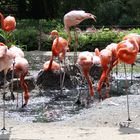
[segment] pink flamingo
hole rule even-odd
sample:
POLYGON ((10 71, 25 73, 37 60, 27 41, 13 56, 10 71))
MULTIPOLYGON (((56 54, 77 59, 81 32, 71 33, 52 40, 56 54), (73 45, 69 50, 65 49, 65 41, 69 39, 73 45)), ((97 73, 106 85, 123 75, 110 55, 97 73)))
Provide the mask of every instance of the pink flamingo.
POLYGON ((3 30, 8 32, 14 30, 16 26, 16 22, 14 17, 12 16, 7 16, 5 19, 2 13, 0 13, 1 22, 2 28, 3 30))
MULTIPOLYGON (((58 57, 59 61, 62 62, 64 61, 64 66, 65 64, 65 56, 67 51, 69 51, 68 42, 67 40, 59 36, 59 35, 57 30, 53 30, 51 33, 51 37, 56 39, 53 40, 52 49, 52 57, 50 58, 50 62, 48 67, 46 71, 46 72, 51 70, 52 65, 54 57, 58 57)), ((60 87, 61 87, 61 93, 62 91, 63 86, 65 75, 65 71, 62 77, 59 78, 62 78, 60 87)))
POLYGON ((25 58, 21 57, 15 57, 15 63, 14 70, 16 74, 20 75, 20 84, 24 91, 24 101, 25 101, 23 105, 21 106, 24 107, 28 104, 29 96, 28 86, 25 80, 24 81, 25 75, 26 77, 28 73, 28 69, 29 65, 28 62, 25 58))
POLYGON ((79 24, 86 19, 94 19, 92 20, 96 21, 95 16, 90 13, 86 13, 85 11, 81 10, 73 10, 64 15, 64 23, 65 29, 68 35, 68 42, 70 45, 72 37, 71 36, 70 31, 70 27, 75 26, 79 24))
MULTIPOLYGON (((50 69, 53 71, 61 70, 61 67, 57 62, 53 61, 50 69)), ((43 70, 46 71, 48 71, 48 66, 49 68, 50 61, 46 61, 43 66, 43 70)))
POLYGON ((67 51, 69 51, 68 43, 67 40, 63 39, 65 38, 59 37, 58 31, 57 30, 53 30, 51 33, 51 37, 56 39, 53 40, 52 49, 52 56, 50 60, 49 67, 48 65, 48 70, 47 71, 51 70, 51 68, 54 57, 58 57, 59 61, 62 62, 64 60, 65 63, 65 56, 67 51))
POLYGON ((16 72, 16 74, 20 75, 20 84, 24 91, 24 99, 25 103, 21 106, 24 107, 27 105, 29 98, 29 93, 27 84, 24 79, 25 77, 25 75, 26 77, 28 73, 28 69, 29 65, 28 62, 24 57, 24 51, 23 53, 22 49, 19 48, 14 45, 10 45, 12 46, 8 49, 15 54, 14 65, 13 69, 15 70, 12 70, 16 72))
POLYGON ((89 71, 93 64, 93 54, 91 52, 85 51, 86 52, 81 52, 78 57, 77 63, 79 64, 82 70, 83 74, 87 81, 89 88, 89 92, 91 97, 95 96, 94 95, 94 92, 92 84, 92 81, 89 74, 89 71))
POLYGON ((119 61, 124 62, 125 77, 126 81, 126 88, 125 88, 127 96, 127 105, 128 117, 128 121, 131 121, 130 117, 129 108, 129 102, 127 88, 128 86, 126 72, 126 68, 125 63, 128 64, 133 64, 135 62, 137 55, 139 51, 140 41, 140 35, 139 35, 135 33, 131 33, 131 34, 126 35, 120 43, 118 43, 117 50, 117 54, 119 61))
MULTIPOLYGON (((87 19, 93 19, 95 22, 96 20, 94 15, 90 13, 86 13, 85 11, 81 10, 73 10, 64 15, 64 23, 65 29, 68 35, 68 44, 70 45, 72 38, 70 31, 70 27, 75 26, 79 24, 83 21, 87 19)), ((75 39, 76 43, 75 41, 74 52, 74 64, 76 63, 77 55, 78 39, 77 31, 75 29, 75 39)))
MULTIPOLYGON (((98 57, 99 56, 101 63, 101 65, 103 69, 103 71, 97 86, 97 90, 99 94, 99 98, 103 98, 101 94, 101 89, 104 82, 109 86, 108 76, 113 67, 117 65, 118 64, 118 60, 116 52, 117 45, 116 43, 112 43, 109 45, 104 49, 99 52, 99 51, 96 47, 95 52, 95 53, 98 57)), ((109 97, 109 90, 107 90, 106 93, 106 97, 109 97)))

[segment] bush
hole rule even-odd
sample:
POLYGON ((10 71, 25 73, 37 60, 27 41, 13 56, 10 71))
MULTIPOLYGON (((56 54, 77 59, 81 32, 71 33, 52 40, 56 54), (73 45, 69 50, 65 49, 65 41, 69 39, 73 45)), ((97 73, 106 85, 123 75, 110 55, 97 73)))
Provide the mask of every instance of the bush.
MULTIPOLYGON (((15 41, 13 42, 23 47, 24 45, 24 49, 28 51, 37 50, 39 45, 41 45, 41 50, 47 51, 51 51, 52 41, 49 36, 50 32, 55 29, 58 30, 60 36, 61 36, 66 39, 69 38, 64 30, 64 26, 60 20, 48 20, 50 21, 44 20, 38 20, 40 21, 32 20, 22 20, 17 23, 17 28, 13 33, 14 38, 11 40, 15 41)), ((122 40, 123 36, 131 32, 140 34, 140 29, 133 29, 125 31, 123 30, 116 29, 116 30, 102 27, 104 28, 102 28, 97 30, 94 30, 94 32, 88 33, 84 31, 79 32, 78 35, 78 51, 83 51, 87 50, 90 51, 94 51, 95 48, 103 49, 104 48, 109 44, 113 42, 116 43, 122 40)), ((73 51, 73 49, 75 45, 75 40, 73 28, 71 30, 72 37, 72 41, 70 47, 70 51, 73 51)), ((0 33, 4 35, 0 37, 2 38, 4 36, 5 39, 5 34, 1 32, 0 33)))
POLYGON ((38 38, 37 40, 38 35, 38 31, 35 29, 29 28, 27 29, 19 29, 14 31, 13 34, 14 37, 16 41, 16 45, 17 43, 19 46, 23 46, 23 45, 28 47, 24 48, 28 50, 26 51, 37 50, 38 48, 38 38))

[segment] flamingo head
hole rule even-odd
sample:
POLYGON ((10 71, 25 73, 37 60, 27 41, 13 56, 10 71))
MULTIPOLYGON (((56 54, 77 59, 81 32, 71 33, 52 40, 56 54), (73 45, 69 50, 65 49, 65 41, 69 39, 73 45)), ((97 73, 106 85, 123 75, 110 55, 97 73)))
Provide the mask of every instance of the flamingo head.
POLYGON ((86 13, 86 17, 90 19, 93 19, 96 23, 96 16, 90 13, 86 13))
POLYGON ((56 30, 52 30, 50 36, 52 37, 50 38, 54 38, 58 37, 58 31, 56 30))

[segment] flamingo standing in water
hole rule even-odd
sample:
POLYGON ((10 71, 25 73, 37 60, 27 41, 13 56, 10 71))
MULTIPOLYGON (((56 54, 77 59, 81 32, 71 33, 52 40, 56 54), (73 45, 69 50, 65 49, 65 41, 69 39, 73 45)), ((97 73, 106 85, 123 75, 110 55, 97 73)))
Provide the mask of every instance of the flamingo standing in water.
MULTIPOLYGON (((56 39, 53 40, 52 49, 52 57, 50 59, 49 65, 46 71, 46 72, 50 70, 51 70, 52 65, 54 57, 58 57, 58 58, 60 62, 60 63, 64 61, 64 66, 65 64, 65 56, 67 51, 69 51, 68 42, 67 40, 59 36, 58 32, 57 30, 53 30, 51 33, 51 37, 56 39)), ((65 71, 62 78, 60 87, 61 87, 61 91, 62 93, 62 89, 64 81, 65 75, 65 71)))
POLYGON ((6 130, 5 127, 5 97, 6 91, 5 93, 6 87, 5 85, 6 81, 6 75, 11 66, 13 62, 13 60, 15 57, 15 55, 9 50, 8 49, 8 48, 5 44, 1 43, 0 44, 0 71, 3 71, 4 69, 4 86, 3 101, 3 126, 2 130, 6 130))
POLYGON ((24 79, 25 77, 25 75, 26 77, 28 73, 28 69, 29 65, 28 62, 25 58, 19 57, 15 57, 15 63, 14 70, 16 74, 20 75, 20 84, 24 91, 24 101, 25 101, 23 105, 22 104, 22 108, 26 106, 28 104, 29 96, 28 86, 24 79))
MULTIPOLYGON (((68 44, 70 45, 72 38, 70 31, 70 27, 75 26, 79 24, 83 21, 87 19, 93 19, 95 22, 96 20, 94 15, 90 13, 86 13, 85 11, 81 10, 73 10, 64 15, 64 23, 65 29, 68 35, 68 44)), ((77 51, 78 44, 78 40, 77 33, 75 33, 75 39, 76 43, 74 47, 74 64, 76 63, 77 51)))
MULTIPOLYGON (((100 51, 99 51, 97 47, 95 50, 95 55, 99 56, 101 64, 101 66, 103 69, 103 71, 97 86, 97 90, 99 94, 99 98, 103 98, 101 94, 101 92, 102 86, 104 82, 107 84, 108 88, 109 88, 109 85, 108 76, 113 67, 117 65, 118 64, 118 60, 116 51, 117 45, 116 43, 112 43, 109 45, 104 49, 100 51)), ((104 96, 109 97, 109 89, 106 91, 106 95, 104 96)))
POLYGON ((28 69, 29 65, 28 62, 24 57, 24 52, 19 48, 14 45, 13 45, 8 49, 15 54, 15 58, 14 62, 15 61, 14 68, 13 72, 14 70, 16 74, 20 75, 20 84, 24 91, 24 99, 25 103, 21 105, 23 106, 21 107, 25 107, 27 105, 29 98, 29 93, 27 84, 24 79, 25 77, 25 75, 26 77, 28 73, 28 69))
POLYGON ((5 19, 2 13, 0 13, 1 23, 2 27, 2 31, 3 30, 7 32, 14 30, 16 26, 16 21, 14 17, 12 16, 7 16, 5 19))
POLYGON ((89 86, 89 90, 90 96, 91 97, 93 98, 94 94, 94 90, 92 84, 92 79, 90 77, 89 72, 93 64, 93 54, 91 52, 85 51, 83 52, 81 52, 78 56, 78 61, 77 59, 78 66, 79 64, 81 68, 84 76, 86 79, 89 86))

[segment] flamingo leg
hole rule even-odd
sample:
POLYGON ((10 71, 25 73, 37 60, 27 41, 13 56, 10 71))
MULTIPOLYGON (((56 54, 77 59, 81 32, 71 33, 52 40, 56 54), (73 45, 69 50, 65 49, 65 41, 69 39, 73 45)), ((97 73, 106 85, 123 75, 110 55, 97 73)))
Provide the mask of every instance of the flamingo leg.
POLYGON ((22 106, 23 109, 27 104, 29 99, 28 87, 27 84, 24 79, 24 78, 27 74, 27 72, 23 73, 21 73, 20 80, 20 84, 24 91, 24 99, 25 101, 23 105, 22 106))
POLYGON ((107 71, 108 70, 104 69, 100 78, 99 82, 97 86, 97 90, 99 95, 99 99, 102 99, 101 90, 103 83, 107 77, 107 71))
POLYGON ((64 56, 64 71, 63 72, 61 71, 60 79, 60 83, 61 95, 63 92, 63 88, 65 77, 65 68, 66 64, 65 59, 65 54, 64 56))
POLYGON ((77 54, 78 42, 78 34, 75 28, 74 37, 75 35, 75 39, 74 52, 74 66, 76 64, 77 60, 77 54))
POLYGON ((131 86, 133 83, 133 68, 134 64, 131 64, 131 86))
POLYGON ((6 78, 7 70, 4 70, 4 82, 3 95, 3 128, 0 130, 4 130, 2 131, 6 130, 5 125, 5 101, 6 87, 6 78))
POLYGON ((125 90, 127 97, 127 106, 128 120, 126 121, 131 121, 130 116, 129 103, 129 98, 127 88, 128 90, 128 82, 126 72, 126 66, 124 62, 124 66, 125 76, 125 90))
POLYGON ((14 102, 15 98, 13 91, 13 85, 14 73, 15 64, 15 60, 13 60, 13 65, 12 76, 11 89, 11 98, 14 102))

